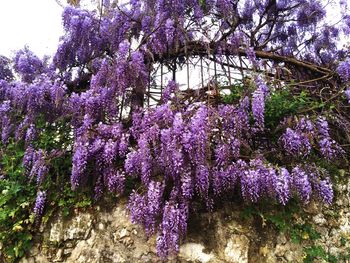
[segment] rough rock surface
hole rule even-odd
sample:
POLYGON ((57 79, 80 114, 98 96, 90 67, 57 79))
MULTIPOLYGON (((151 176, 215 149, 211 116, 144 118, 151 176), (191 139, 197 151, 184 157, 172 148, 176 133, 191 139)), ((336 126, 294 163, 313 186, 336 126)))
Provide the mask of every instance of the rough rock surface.
MULTIPOLYGON (((43 229, 28 256, 19 262, 23 263, 70 262, 80 263, 137 262, 162 262, 156 255, 155 246, 155 237, 147 239, 141 227, 131 223, 124 204, 118 204, 108 208, 96 207, 90 212, 77 212, 70 218, 64 218, 59 215, 43 229)), ((167 262, 210 262, 217 263, 221 262, 246 263, 303 262, 305 256, 304 247, 309 243, 308 236, 299 244, 293 243, 290 237, 284 233, 277 231, 275 227, 265 224, 263 220, 257 222, 256 218, 241 218, 241 206, 234 204, 218 210, 218 212, 199 214, 189 222, 189 231, 182 245, 178 256, 167 260, 167 262)), ((322 207, 314 201, 304 208, 307 220, 322 235, 316 242, 332 255, 339 256, 349 253, 350 227, 350 212, 349 201, 350 183, 338 185, 335 204, 330 207, 322 207)), ((348 262, 346 258, 340 256, 336 262, 348 262)), ((327 262, 320 258, 313 262, 327 262)))

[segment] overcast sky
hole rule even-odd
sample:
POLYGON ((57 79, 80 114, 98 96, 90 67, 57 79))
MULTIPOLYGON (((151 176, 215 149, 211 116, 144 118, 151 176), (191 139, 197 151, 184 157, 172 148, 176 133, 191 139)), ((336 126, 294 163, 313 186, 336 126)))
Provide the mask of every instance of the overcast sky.
MULTIPOLYGON (((56 0, 0 0, 0 55, 12 56, 16 50, 23 48, 26 44, 35 53, 42 58, 45 55, 53 55, 56 50, 60 36, 63 34, 61 18, 61 14, 63 10, 61 6, 57 4, 56 0)), ((328 8, 329 16, 329 20, 340 20, 340 11, 337 5, 329 5, 328 8)), ((96 2, 96 0, 82 1, 83 2, 96 2)), ((58 2, 66 3, 66 1, 59 0, 58 2)))
POLYGON ((52 55, 56 50, 59 38, 63 33, 61 21, 61 14, 63 10, 56 2, 55 0, 0 0, 0 54, 7 56, 13 55, 14 51, 22 48, 27 44, 32 51, 41 57, 44 55, 52 55))

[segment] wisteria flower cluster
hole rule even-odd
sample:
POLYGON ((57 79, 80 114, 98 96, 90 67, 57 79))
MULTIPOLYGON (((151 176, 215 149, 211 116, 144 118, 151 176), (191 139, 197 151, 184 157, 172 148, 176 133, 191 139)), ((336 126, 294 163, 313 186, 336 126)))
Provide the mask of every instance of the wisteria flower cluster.
POLYGON ((350 102, 350 89, 346 89, 348 90, 345 90, 345 94, 349 102, 350 102))
MULTIPOLYGON (((265 102, 266 98, 268 95, 269 91, 267 86, 264 82, 260 77, 257 77, 256 81, 256 88, 252 95, 252 112, 256 122, 258 128, 260 129, 264 129, 264 122, 265 102)), ((253 59, 255 58, 251 58, 249 59, 253 59)))
POLYGON ((348 60, 347 60, 340 63, 337 69, 337 71, 339 75, 342 80, 342 81, 347 82, 350 80, 350 61, 348 60))
POLYGON ((328 122, 323 118, 321 116, 317 121, 318 134, 319 140, 319 145, 321 152, 325 158, 332 159, 336 158, 338 155, 344 153, 343 149, 339 146, 337 142, 330 137, 328 122))
POLYGON ((123 171, 117 165, 116 161, 121 158, 125 157, 128 150, 129 142, 129 137, 128 133, 124 131, 123 127, 118 123, 109 125, 100 123, 95 127, 92 126, 92 122, 88 115, 85 115, 82 126, 78 130, 74 141, 73 152, 72 169, 71 182, 73 189, 83 186, 86 184, 90 176, 92 176, 94 181, 95 197, 98 199, 106 188, 108 191, 121 193, 124 189, 125 175, 123 171), (94 169, 88 169, 88 164, 93 165, 94 169), (93 177, 94 173, 99 175, 97 177, 93 177))
POLYGON ((314 122, 304 117, 302 117, 295 126, 295 129, 287 128, 285 132, 280 139, 284 149, 292 156, 305 157, 310 154, 312 148, 317 148, 315 141, 317 142, 320 151, 324 158, 330 159, 335 159, 344 152, 337 142, 332 139, 329 132, 329 128, 328 123, 324 117, 320 117, 314 122))
POLYGON ((37 195, 36 202, 35 200, 34 212, 35 218, 37 221, 40 220, 43 214, 44 210, 44 208, 46 200, 46 192, 44 191, 39 191, 37 195))
MULTIPOLYGON (((133 124, 135 131, 142 129, 144 133, 135 133, 138 143, 137 148, 128 154, 125 163, 125 169, 128 175, 140 178, 146 190, 144 194, 134 192, 130 198, 129 207, 133 221, 144 225, 148 233, 153 233, 156 218, 161 218, 161 230, 157 239, 157 247, 161 248, 160 255, 167 255, 177 251, 177 246, 168 246, 176 240, 180 240, 186 231, 175 230, 169 236, 163 232, 168 220, 187 220, 188 213, 181 213, 186 219, 178 218, 178 209, 182 208, 186 211, 190 210, 189 203, 198 198, 203 201, 210 210, 214 201, 217 197, 231 193, 238 189, 245 201, 253 203, 265 198, 269 198, 284 205, 293 197, 299 198, 303 203, 308 203, 313 196, 328 204, 332 202, 333 192, 329 176, 313 164, 296 163, 295 168, 291 165, 284 166, 277 166, 262 157, 246 160, 242 158, 241 152, 245 150, 244 145, 249 144, 251 129, 248 116, 250 108, 244 104, 248 101, 244 99, 238 107, 227 105, 217 109, 201 104, 189 107, 177 113, 170 103, 144 113, 143 117, 133 124), (163 186, 172 186, 168 195, 163 186), (174 212, 173 216, 168 216, 168 209, 174 212), (164 201, 166 195, 170 198, 164 201)), ((296 125, 295 131, 288 127, 281 139, 284 148, 293 156, 304 156, 311 152, 311 144, 306 134, 315 135, 314 126, 310 120, 303 118, 296 125)), ((182 221, 176 224, 184 225, 182 221)))

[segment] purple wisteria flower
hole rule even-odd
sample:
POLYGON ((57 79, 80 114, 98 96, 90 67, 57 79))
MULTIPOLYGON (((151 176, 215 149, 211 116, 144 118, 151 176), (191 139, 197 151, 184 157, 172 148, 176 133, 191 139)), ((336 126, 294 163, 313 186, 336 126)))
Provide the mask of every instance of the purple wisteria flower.
POLYGON ((14 126, 11 122, 10 118, 9 118, 5 115, 6 116, 2 117, 2 122, 1 139, 2 143, 6 145, 9 141, 10 137, 13 132, 14 128, 14 126))
POLYGON ((128 208, 130 212, 132 221, 141 224, 145 227, 146 233, 148 236, 152 235, 155 231, 155 227, 157 222, 157 218, 158 218, 162 211, 163 205, 163 198, 164 184, 154 181, 150 181, 146 195, 141 195, 135 192, 133 192, 129 199, 128 208))
POLYGON ((40 161, 40 165, 37 169, 37 184, 41 184, 44 180, 49 171, 49 169, 44 161, 44 159, 41 163, 40 161))
POLYGON ((275 190, 277 195, 277 199, 282 205, 286 205, 286 204, 290 198, 291 193, 290 192, 291 183, 292 183, 291 177, 287 169, 283 168, 281 168, 279 172, 279 175, 276 184, 276 188, 275 190))
MULTIPOLYGON (((157 233, 157 252, 163 259, 178 251, 181 239, 186 233, 189 210, 201 202, 210 210, 216 201, 223 201, 239 193, 244 201, 255 203, 265 199, 285 206, 292 197, 298 197, 304 204, 315 198, 324 203, 331 204, 334 194, 328 173, 311 161, 322 157, 329 162, 341 156, 344 151, 332 137, 331 127, 323 116, 314 122, 318 111, 307 111, 310 117, 287 111, 284 102, 280 105, 286 121, 275 127, 265 127, 265 116, 270 96, 286 90, 288 80, 298 79, 302 82, 310 82, 313 72, 320 82, 330 81, 341 91, 350 80, 350 59, 346 58, 348 51, 336 42, 350 32, 350 17, 347 13, 346 1, 340 1, 342 20, 331 26, 326 20, 326 10, 321 1, 293 0, 264 1, 202 0, 132 0, 122 4, 105 0, 103 4, 103 14, 69 6, 63 11, 63 25, 65 32, 52 59, 40 59, 26 47, 15 54, 13 62, 0 55, 0 125, 3 150, 9 149, 14 145, 24 147, 23 165, 24 175, 40 189, 47 187, 49 172, 58 169, 50 163, 65 157, 61 172, 71 169, 70 181, 73 191, 91 187, 97 200, 107 191, 120 195, 131 186, 128 207, 133 222, 143 225, 148 236, 157 233), (179 73, 197 62, 208 69, 202 77, 202 85, 180 91, 180 82, 186 82, 179 73), (203 95, 205 79, 216 79, 220 93, 207 100, 203 95), (226 88, 237 88, 232 94, 233 104, 221 99, 226 88), (42 137, 51 136, 53 140, 42 150, 42 137), (239 70, 242 78, 233 77, 239 70), (211 76, 213 63, 216 76, 211 76), (165 83, 163 89, 159 87, 159 82, 165 83), (337 74, 326 74, 336 69, 337 74), (232 63, 239 67, 233 70, 232 63)), ((42 216, 47 193, 39 190, 34 210, 36 219, 42 216)), ((330 97, 338 92, 327 88, 322 90, 323 96, 330 97)), ((313 92, 315 102, 323 85, 315 85, 313 92)), ((350 103, 350 88, 343 92, 350 103)), ((338 113, 331 117, 340 122, 341 117, 338 113)), ((348 120, 344 116, 343 129, 348 120)), ((65 176, 58 171, 57 176, 65 176)))
POLYGON ((317 187, 316 188, 317 191, 320 199, 325 203, 329 205, 332 203, 333 199, 334 196, 331 182, 329 177, 326 178, 321 180, 320 180, 317 187))
POLYGON ((36 181, 39 186, 44 180, 49 171, 49 167, 48 167, 45 159, 46 155, 46 153, 44 150, 40 149, 36 151, 33 148, 29 147, 24 159, 23 160, 23 164, 25 168, 29 171, 30 169, 29 176, 30 181, 36 177, 36 181))
POLYGON ((35 140, 36 136, 36 129, 34 125, 32 123, 27 130, 26 133, 25 138, 25 142, 28 144, 32 143, 31 142, 35 140))
POLYGON ((318 136, 318 141, 321 152, 323 156, 330 160, 337 158, 338 156, 344 152, 344 151, 338 143, 330 137, 329 128, 328 123, 325 118, 321 117, 319 117, 316 124, 317 128, 318 136))
POLYGON ((200 165, 197 169, 196 174, 196 181, 197 191, 204 197, 206 197, 208 194, 209 189, 210 171, 208 167, 204 165, 200 165))
POLYGON ((171 97, 179 88, 178 84, 174 81, 169 81, 168 85, 165 88, 163 92, 162 97, 163 103, 164 103, 168 102, 171 98, 171 97))
POLYGON ((253 66, 258 67, 259 65, 259 61, 258 61, 253 47, 247 47, 249 48, 245 48, 247 49, 245 50, 249 61, 251 62, 253 66))
POLYGON ((110 167, 108 168, 106 168, 104 172, 104 176, 108 190, 111 192, 114 192, 121 193, 124 191, 125 181, 125 173, 122 171, 117 170, 110 167))
POLYGON ((260 89, 256 89, 253 94, 252 101, 252 110, 254 118, 259 129, 263 129, 264 127, 264 119, 265 105, 265 101, 264 94, 260 89))
POLYGON ((158 217, 161 212, 162 204, 163 200, 164 184, 163 184, 159 182, 151 181, 149 184, 147 194, 147 210, 145 216, 145 223, 144 221, 146 232, 149 236, 150 235, 154 233, 157 220, 158 217))
POLYGON ((311 184, 309 179, 310 179, 308 175, 305 170, 298 166, 294 168, 293 167, 292 173, 293 187, 296 192, 301 200, 305 203, 307 203, 310 201, 312 190, 311 184))
POLYGON ((243 198, 247 201, 253 202, 257 202, 260 196, 261 185, 260 184, 260 175, 258 170, 253 168, 251 168, 242 173, 240 180, 241 184, 241 190, 243 198))
POLYGON ((260 77, 256 77, 256 88, 252 95, 252 112, 258 128, 258 129, 263 130, 265 125, 264 121, 265 115, 264 117, 265 111, 265 100, 268 95, 269 91, 268 87, 260 77))
POLYGON ((345 94, 347 98, 349 103, 350 103, 350 88, 349 88, 343 92, 345 93, 345 94))
POLYGON ((282 143, 284 150, 286 150, 290 155, 295 156, 306 156, 310 153, 311 149, 311 144, 308 137, 306 133, 301 133, 300 131, 291 129, 292 128, 287 128, 285 132, 281 137, 280 140, 282 143))
POLYGON ((218 165, 223 165, 227 164, 227 163, 230 159, 230 150, 231 150, 229 145, 224 143, 217 146, 215 150, 215 158, 218 165))
POLYGON ((94 196, 93 196, 95 200, 100 200, 103 194, 104 188, 103 180, 103 176, 102 175, 98 175, 97 179, 94 185, 94 196))
POLYGON ((38 222, 41 218, 43 214, 46 200, 46 191, 39 191, 37 194, 37 195, 34 208, 33 210, 36 222, 37 220, 38 222))
POLYGON ((170 44, 172 43, 174 39, 175 33, 174 21, 172 19, 168 18, 166 21, 165 26, 165 31, 168 43, 170 44))
POLYGON ((162 222, 160 228, 160 232, 157 237, 157 250, 158 254, 161 258, 165 258, 172 254, 176 254, 179 250, 179 244, 181 237, 185 232, 187 228, 187 208, 185 205, 181 205, 175 204, 171 202, 167 202, 165 205, 164 210, 162 222))
POLYGON ((138 151, 133 151, 129 153, 128 153, 126 157, 124 168, 127 174, 134 176, 140 173, 141 172, 141 168, 142 160, 141 153, 138 151))
POLYGON ((11 101, 7 100, 5 101, 3 101, 0 105, 0 113, 1 115, 5 114, 9 112, 11 108, 11 101))
POLYGON ((130 43, 126 40, 122 41, 119 45, 119 48, 118 53, 119 57, 125 59, 127 56, 129 52, 130 48, 130 43))
POLYGON ((18 74, 19 73, 23 81, 28 82, 32 82, 35 78, 38 75, 43 71, 44 65, 43 67, 43 62, 32 52, 27 47, 22 50, 19 50, 16 54, 14 60, 14 67, 18 74))
POLYGON ((87 146, 85 146, 83 142, 79 142, 75 145, 72 163, 72 167, 71 184, 73 189, 75 189, 81 184, 81 180, 84 178, 84 174, 86 171, 87 164, 88 158, 88 151, 87 146))
POLYGON ((192 197, 194 193, 194 181, 190 173, 191 172, 185 172, 181 178, 181 186, 182 196, 183 196, 185 200, 190 200, 192 197))
POLYGON ((29 146, 27 147, 22 160, 23 167, 25 168, 26 173, 29 173, 31 169, 35 153, 35 149, 31 146, 29 146))
POLYGON ((106 164, 112 164, 112 163, 115 159, 117 155, 118 151, 118 142, 116 142, 111 139, 110 139, 104 144, 103 158, 106 164))
POLYGON ((296 131, 312 135, 312 137, 315 133, 315 126, 313 122, 307 118, 303 117, 297 122, 295 129, 296 131))
POLYGON ((343 82, 346 82, 350 80, 350 60, 346 60, 346 61, 341 62, 337 68, 337 73, 338 73, 340 77, 343 82))
POLYGON ((13 80, 14 76, 13 77, 13 73, 11 69, 11 60, 6 57, 1 55, 0 58, 0 80, 4 80, 9 81, 13 80))
POLYGON ((135 190, 134 190, 129 197, 128 204, 128 206, 127 207, 130 212, 131 217, 131 221, 134 223, 138 223, 142 224, 144 221, 145 212, 147 208, 146 197, 146 196, 138 194, 135 190))

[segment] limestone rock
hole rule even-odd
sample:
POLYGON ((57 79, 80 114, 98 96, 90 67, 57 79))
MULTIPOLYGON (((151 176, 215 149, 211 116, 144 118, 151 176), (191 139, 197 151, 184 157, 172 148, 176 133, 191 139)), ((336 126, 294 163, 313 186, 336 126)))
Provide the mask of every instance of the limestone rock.
POLYGON ((184 243, 180 248, 179 258, 180 257, 189 262, 197 262, 204 263, 213 262, 214 260, 214 255, 211 253, 204 253, 203 251, 205 247, 201 244, 193 243, 184 243))
MULTIPOLYGON (((21 263, 47 263, 51 262, 92 263, 159 263, 163 262, 156 254, 156 235, 147 238, 142 227, 131 223, 130 218, 123 202, 107 207, 95 207, 94 212, 78 212, 69 219, 58 215, 46 226, 33 246, 27 257, 20 260, 21 263)), ((193 229, 189 223, 190 230, 180 248, 179 255, 170 258, 165 262, 174 263, 190 262, 197 263, 272 263, 303 262, 305 255, 303 249, 311 244, 309 239, 302 240, 301 244, 293 244, 289 234, 280 232, 267 224, 262 224, 259 220, 254 222, 253 217, 246 219, 241 218, 239 205, 235 207, 224 207, 216 212, 197 215, 192 223, 193 229)), ((346 256, 350 247, 350 212, 349 201, 350 183, 345 187, 341 186, 342 195, 338 195, 334 205, 328 206, 322 206, 312 200, 304 209, 305 217, 293 216, 296 222, 301 225, 305 223, 312 224, 312 228, 321 234, 315 245, 322 246, 326 252, 338 257, 346 256)), ((338 259, 338 263, 344 263, 338 259)))
POLYGON ((63 239, 64 241, 68 240, 79 239, 87 239, 87 238, 90 233, 92 226, 92 215, 91 215, 87 213, 83 213, 74 218, 75 219, 71 221, 71 224, 67 225, 64 232, 63 239))
POLYGON ((227 262, 234 263, 248 263, 248 261, 249 239, 244 235, 233 235, 228 241, 224 251, 225 255, 225 259, 227 262))
POLYGON ((320 226, 327 224, 327 220, 325 218, 323 214, 320 213, 318 214, 313 217, 313 221, 318 225, 322 225, 320 226))

